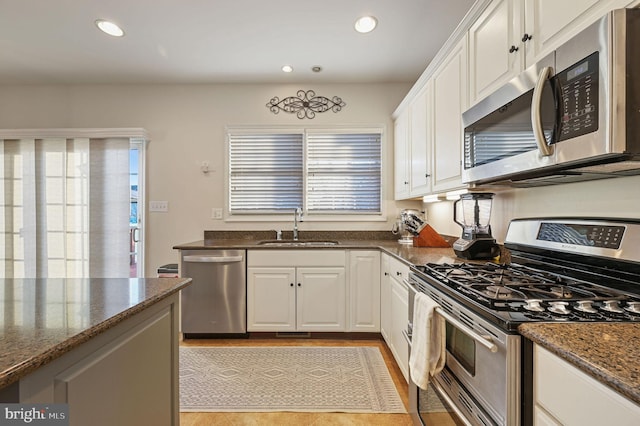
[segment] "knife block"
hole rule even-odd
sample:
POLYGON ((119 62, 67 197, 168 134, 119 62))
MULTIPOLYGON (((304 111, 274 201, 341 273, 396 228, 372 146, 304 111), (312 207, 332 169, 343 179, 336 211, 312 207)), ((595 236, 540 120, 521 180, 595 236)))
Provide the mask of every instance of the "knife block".
POLYGON ((420 232, 418 236, 413 237, 413 247, 425 247, 442 248, 446 248, 451 247, 449 243, 429 225, 427 224, 420 232))

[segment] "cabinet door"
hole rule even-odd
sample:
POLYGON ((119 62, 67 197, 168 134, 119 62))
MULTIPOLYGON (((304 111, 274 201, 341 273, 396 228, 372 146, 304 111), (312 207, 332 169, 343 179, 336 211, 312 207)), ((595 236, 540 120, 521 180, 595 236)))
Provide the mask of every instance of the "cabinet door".
POLYGON ((381 333, 385 341, 390 348, 392 346, 391 335, 391 299, 390 256, 383 253, 381 256, 381 266, 380 289, 380 323, 381 333))
POLYGON ((296 331, 296 291, 295 268, 279 268, 251 267, 247 270, 247 325, 248 331, 296 331))
POLYGON ((523 16, 524 12, 521 0, 494 0, 487 8, 469 30, 468 34, 470 69, 470 103, 473 104, 491 93, 523 69, 524 63, 524 56, 521 45, 523 16))
POLYGON ((349 251, 349 331, 364 332, 380 332, 380 251, 349 251))
POLYGON ((431 160, 430 156, 431 138, 431 125, 429 105, 431 104, 431 82, 429 81, 421 92, 416 97, 410 105, 410 123, 409 150, 410 178, 409 182, 410 188, 410 197, 416 197, 426 195, 431 191, 431 160))
POLYGON ((402 281, 392 278, 391 281, 391 309, 392 323, 391 338, 393 343, 392 350, 397 363, 408 383, 408 372, 409 352, 408 343, 405 339, 403 333, 407 329, 408 317, 408 290, 402 281))
POLYGON ((407 109, 400 114, 395 121, 394 126, 394 175, 395 199, 398 200, 409 198, 409 190, 410 192, 409 182, 409 110, 407 109))
POLYGON ((73 424, 84 425, 138 425, 142 424, 171 425, 176 420, 178 408, 174 406, 172 394, 174 375, 174 361, 172 351, 172 326, 171 311, 166 312, 108 345, 102 347, 53 377, 54 403, 66 403, 69 407, 69 416, 73 424))
POLYGON ((346 331, 346 289, 345 268, 335 268, 323 267, 319 268, 301 267, 297 269, 297 280, 296 284, 297 294, 297 330, 302 331, 331 331, 340 332, 346 331))
POLYGON ((640 406, 634 403, 544 348, 534 344, 534 402, 537 413, 533 416, 540 420, 538 425, 550 423, 549 418, 557 419, 559 424, 568 425, 605 425, 628 426, 637 425, 640 418, 640 406))
POLYGON ((570 38, 612 9, 628 6, 629 0, 576 0, 568 1, 546 0, 525 0, 526 9, 525 16, 525 33, 532 37, 526 44, 526 64, 532 64, 549 53, 570 38))
POLYGON ((461 40, 433 75, 433 155, 434 161, 433 168, 432 191, 436 192, 460 188, 464 186, 462 182, 463 134, 462 120, 461 116, 467 103, 466 42, 461 40))

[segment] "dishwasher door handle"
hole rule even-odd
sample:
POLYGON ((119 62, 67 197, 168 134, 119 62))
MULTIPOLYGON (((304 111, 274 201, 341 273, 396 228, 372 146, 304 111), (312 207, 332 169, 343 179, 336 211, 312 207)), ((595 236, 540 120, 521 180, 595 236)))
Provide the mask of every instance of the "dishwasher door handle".
POLYGON ((204 256, 192 255, 182 257, 185 262, 202 263, 232 263, 239 262, 243 261, 243 256, 210 256, 202 255, 204 256))

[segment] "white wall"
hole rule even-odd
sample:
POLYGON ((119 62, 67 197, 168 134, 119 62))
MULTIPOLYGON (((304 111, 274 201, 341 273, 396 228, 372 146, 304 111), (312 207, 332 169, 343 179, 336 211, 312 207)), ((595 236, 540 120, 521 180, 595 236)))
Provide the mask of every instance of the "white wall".
MULTIPOLYGON (((500 242, 504 241, 509 221, 514 218, 552 216, 610 217, 640 219, 640 176, 629 177, 534 188, 513 189, 496 191, 492 208, 491 224, 494 237, 500 242)), ((461 235, 461 228, 453 222, 453 202, 440 202, 424 205, 428 221, 438 232, 448 235, 457 236, 461 235)))
POLYGON ((292 223, 228 223, 210 219, 212 207, 224 207, 225 125, 317 126, 348 125, 382 125, 386 129, 383 141, 384 158, 383 197, 388 221, 336 223, 303 222, 300 230, 389 230, 399 209, 407 204, 393 202, 393 126, 390 116, 410 88, 409 84, 315 85, 253 85, 221 84, 217 85, 128 85, 62 86, 0 86, 0 128, 103 128, 142 127, 148 131, 151 139, 148 149, 147 200, 169 200, 169 213, 150 213, 147 218, 146 273, 152 277, 158 265, 177 261, 177 253, 171 249, 173 245, 202 239, 204 230, 223 229, 290 229, 292 223), (340 96, 347 103, 342 112, 317 114, 314 120, 301 120, 284 112, 274 116, 265 105, 273 97, 294 96, 299 89, 313 89, 320 96, 340 96), (203 160, 208 161, 213 172, 205 175, 199 170, 203 160))

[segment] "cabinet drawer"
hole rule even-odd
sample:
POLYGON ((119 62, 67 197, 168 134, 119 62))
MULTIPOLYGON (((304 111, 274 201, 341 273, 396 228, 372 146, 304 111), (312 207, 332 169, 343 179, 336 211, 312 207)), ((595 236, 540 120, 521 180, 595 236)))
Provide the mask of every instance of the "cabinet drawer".
POLYGON ((281 266, 286 267, 309 266, 335 266, 344 267, 346 260, 345 250, 335 250, 331 249, 315 250, 302 249, 302 250, 279 249, 275 250, 249 250, 247 253, 247 264, 249 267, 256 266, 265 266, 274 267, 281 266))

